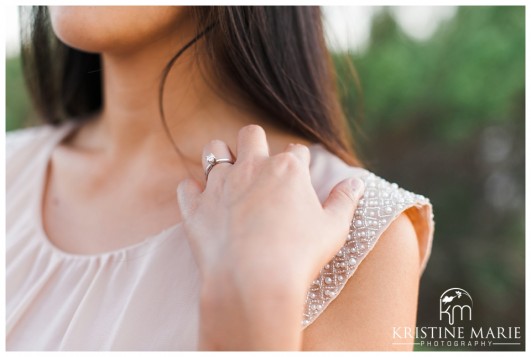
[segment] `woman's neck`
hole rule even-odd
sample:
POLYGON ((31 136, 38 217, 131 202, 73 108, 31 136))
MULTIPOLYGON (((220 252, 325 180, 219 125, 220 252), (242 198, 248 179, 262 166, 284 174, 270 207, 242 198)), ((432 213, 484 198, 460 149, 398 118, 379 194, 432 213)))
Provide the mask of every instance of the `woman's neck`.
MULTIPOLYGON (((140 50, 123 53, 102 53, 103 109, 93 120, 86 124, 74 139, 76 146, 105 152, 112 159, 121 159, 143 155, 156 156, 158 160, 167 157, 174 161, 177 156, 164 128, 159 109, 160 84, 162 79, 162 70, 179 49, 187 43, 193 36, 167 36, 144 46, 140 50)), ((226 141, 234 150, 238 128, 248 124, 255 123, 267 127, 271 125, 254 113, 243 111, 241 107, 229 104, 217 95, 211 86, 205 80, 195 58, 192 46, 178 58, 167 76, 163 94, 163 102, 165 117, 172 137, 184 157, 200 163, 202 147, 214 138, 226 141)))

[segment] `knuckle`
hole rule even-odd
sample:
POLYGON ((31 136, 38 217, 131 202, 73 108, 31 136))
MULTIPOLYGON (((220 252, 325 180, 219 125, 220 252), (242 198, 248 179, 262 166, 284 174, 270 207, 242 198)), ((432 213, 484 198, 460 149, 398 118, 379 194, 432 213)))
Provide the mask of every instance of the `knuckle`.
POLYGON ((308 155, 310 154, 310 150, 309 150, 308 146, 301 144, 295 144, 295 146, 297 149, 298 150, 306 155, 308 155))
POLYGON ((222 145, 226 145, 224 144, 226 143, 221 140, 218 139, 214 139, 210 141, 208 145, 210 147, 218 147, 222 145))
POLYGON ((305 145, 298 143, 290 143, 286 151, 293 154, 293 155, 297 157, 297 159, 305 161, 309 158, 311 153, 310 152, 309 148, 305 145))
POLYGON ((299 143, 291 143, 290 145, 295 148, 298 149, 302 150, 307 149, 307 146, 304 145, 299 143))
POLYGON ((210 141, 206 144, 203 147, 203 151, 206 152, 210 152, 214 144, 214 141, 216 140, 212 140, 210 141))
POLYGON ((296 148, 296 144, 291 142, 289 144, 288 142, 287 149, 288 150, 294 150, 296 148))
POLYGON ((354 197, 351 190, 344 187, 341 187, 337 189, 336 188, 335 193, 339 198, 346 199, 351 201, 355 201, 354 197))
POLYGON ((297 159, 295 155, 291 152, 284 152, 277 155, 276 154, 276 159, 277 163, 281 164, 290 165, 297 162, 297 159))
POLYGON ((289 171, 293 171, 297 169, 299 165, 299 161, 297 157, 293 153, 289 152, 283 152, 273 157, 273 166, 279 173, 289 171))
POLYGON ((240 129, 239 134, 240 135, 244 136, 260 134, 265 133, 264 129, 260 126, 255 124, 251 124, 245 126, 240 129))

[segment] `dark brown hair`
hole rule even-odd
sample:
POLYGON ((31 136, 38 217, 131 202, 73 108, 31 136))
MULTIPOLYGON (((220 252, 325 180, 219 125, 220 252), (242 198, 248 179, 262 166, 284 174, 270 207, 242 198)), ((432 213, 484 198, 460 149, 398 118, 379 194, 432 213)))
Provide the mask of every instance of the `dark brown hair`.
MULTIPOLYGON (((159 92, 161 117, 166 127, 162 101, 162 94, 165 79, 172 65, 184 50, 200 41, 204 45, 208 59, 207 63, 217 85, 224 83, 250 103, 290 131, 322 145, 351 165, 361 165, 354 151, 349 127, 337 93, 335 73, 331 58, 326 46, 322 26, 320 7, 298 6, 218 6, 212 7, 194 7, 190 10, 197 19, 197 35, 183 48, 174 57, 162 71, 163 75, 159 92)), ((28 87, 36 108, 44 120, 50 123, 60 123, 66 120, 81 120, 102 108, 102 87, 100 55, 83 52, 65 45, 53 34, 46 6, 32 7, 31 26, 23 26, 22 54, 24 71, 28 87)))

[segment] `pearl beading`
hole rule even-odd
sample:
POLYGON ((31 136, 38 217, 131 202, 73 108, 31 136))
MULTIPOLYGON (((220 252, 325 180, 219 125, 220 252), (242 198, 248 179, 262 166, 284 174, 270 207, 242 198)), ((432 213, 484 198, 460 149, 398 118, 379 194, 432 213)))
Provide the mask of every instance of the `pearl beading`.
POLYGON ((422 206, 430 203, 429 199, 421 195, 415 194, 398 187, 397 183, 391 183, 370 172, 364 179, 365 191, 357 206, 345 244, 332 259, 329 263, 324 266, 308 290, 306 300, 302 322, 302 326, 305 327, 315 320, 331 301, 336 297, 362 261, 372 248, 377 240, 393 220, 404 210, 415 205, 422 206))

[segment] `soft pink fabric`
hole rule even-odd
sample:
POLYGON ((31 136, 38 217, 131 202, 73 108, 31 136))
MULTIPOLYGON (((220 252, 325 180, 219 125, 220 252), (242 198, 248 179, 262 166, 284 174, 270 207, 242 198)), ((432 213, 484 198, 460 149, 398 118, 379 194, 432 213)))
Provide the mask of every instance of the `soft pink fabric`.
MULTIPOLYGON (((44 126, 19 131, 7 135, 7 166, 6 185, 7 189, 6 294, 6 350, 195 350, 198 336, 198 300, 200 284, 198 272, 189 247, 179 224, 168 229, 137 244, 103 254, 91 255, 70 254, 55 247, 47 238, 42 226, 41 213, 41 200, 46 168, 52 150, 74 126, 64 125, 59 128, 44 126)), ((305 312, 301 319, 303 328, 313 322, 336 296, 387 227, 401 212, 406 211, 417 231, 423 270, 429 256, 433 234, 432 208, 427 198, 407 192, 363 169, 350 167, 319 145, 311 145, 312 157, 311 170, 312 181, 320 199, 324 200, 333 186, 344 178, 356 176, 364 180, 367 187, 365 205, 358 209, 345 247, 321 272, 309 289, 305 312)))

